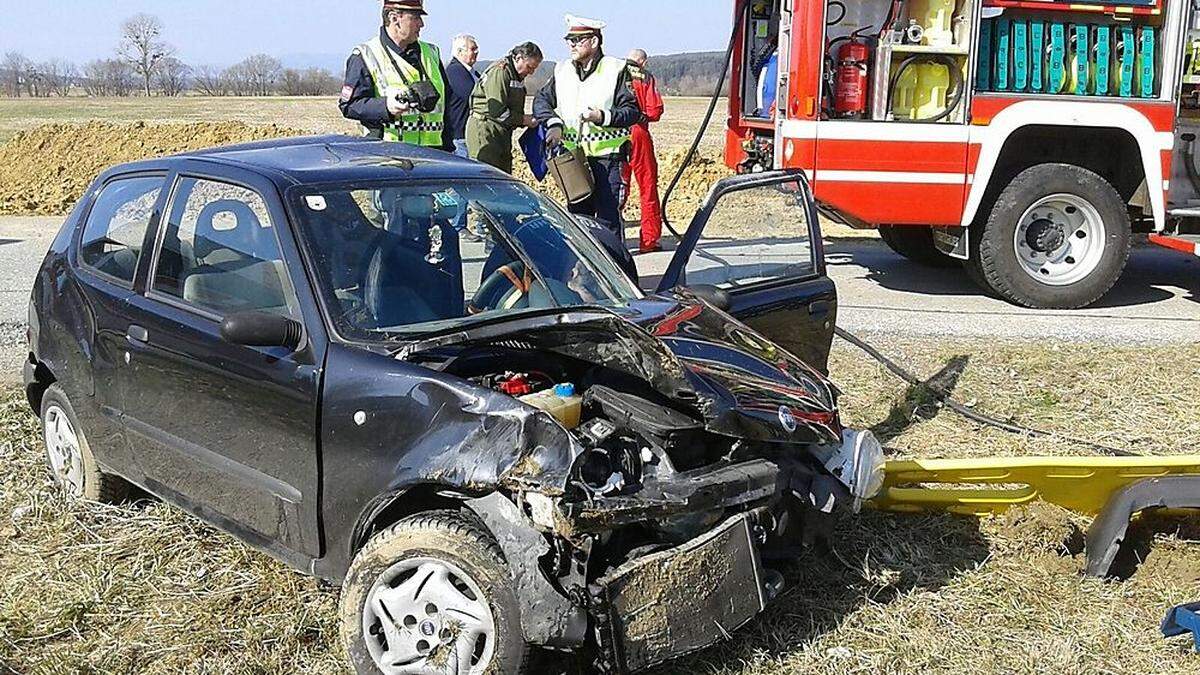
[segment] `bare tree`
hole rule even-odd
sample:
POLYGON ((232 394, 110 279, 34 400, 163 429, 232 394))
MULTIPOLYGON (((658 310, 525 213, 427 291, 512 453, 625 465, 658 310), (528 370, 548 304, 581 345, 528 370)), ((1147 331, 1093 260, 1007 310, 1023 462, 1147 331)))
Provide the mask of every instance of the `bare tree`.
POLYGON ((37 66, 44 79, 45 89, 44 96, 56 95, 62 97, 68 96, 73 83, 78 78, 78 72, 74 64, 61 59, 52 59, 37 66))
POLYGON ((235 96, 245 96, 252 95, 253 91, 253 86, 252 77, 246 65, 242 62, 226 68, 222 73, 222 77, 226 84, 230 93, 235 96))
POLYGON ((196 70, 192 79, 195 89, 200 93, 206 96, 228 96, 230 87, 224 73, 220 70, 212 66, 202 66, 196 70))
POLYGON ((121 59, 108 59, 90 62, 84 67, 83 76, 83 84, 85 92, 91 96, 129 96, 136 87, 136 75, 131 65, 121 59))
POLYGON ((19 52, 6 52, 0 66, 0 78, 2 78, 5 95, 12 97, 20 97, 22 93, 28 86, 28 78, 32 69, 32 64, 29 59, 19 52))
POLYGON ((289 68, 282 71, 278 86, 279 93, 288 96, 327 96, 337 94, 341 86, 338 80, 327 70, 319 68, 310 68, 303 70, 289 68))
POLYGON ((152 15, 140 13, 124 21, 121 26, 122 39, 117 51, 118 55, 133 67, 134 71, 142 77, 146 97, 151 96, 151 85, 153 77, 164 59, 171 57, 175 50, 161 38, 164 28, 160 19, 152 15))
POLYGON ((178 96, 187 90, 192 69, 175 57, 168 57, 160 62, 155 78, 158 89, 162 95, 170 97, 178 96))
POLYGON ((264 54, 255 54, 241 62, 250 86, 250 95, 267 96, 273 93, 282 69, 282 64, 277 58, 264 54))

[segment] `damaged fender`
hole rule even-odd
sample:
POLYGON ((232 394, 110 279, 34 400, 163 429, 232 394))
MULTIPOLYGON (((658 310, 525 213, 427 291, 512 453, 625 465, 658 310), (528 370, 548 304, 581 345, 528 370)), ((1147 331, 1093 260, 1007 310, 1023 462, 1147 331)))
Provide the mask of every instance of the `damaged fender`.
POLYGON ((520 608, 522 629, 527 642, 554 648, 569 648, 583 645, 589 623, 585 611, 565 597, 550 583, 541 569, 538 560, 551 551, 550 545, 512 501, 497 492, 487 496, 466 502, 466 506, 476 513, 500 545, 516 585, 516 594, 520 608))

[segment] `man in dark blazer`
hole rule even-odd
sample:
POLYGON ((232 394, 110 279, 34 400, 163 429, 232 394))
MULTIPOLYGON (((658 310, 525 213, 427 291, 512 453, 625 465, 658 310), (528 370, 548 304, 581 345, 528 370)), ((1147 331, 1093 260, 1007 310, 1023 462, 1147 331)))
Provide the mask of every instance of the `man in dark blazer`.
POLYGON ((446 113, 446 124, 452 136, 456 155, 467 158, 466 128, 469 111, 471 94, 480 78, 474 67, 479 57, 479 48, 476 40, 472 35, 460 34, 454 38, 452 47, 453 57, 446 67, 448 82, 448 103, 446 113))

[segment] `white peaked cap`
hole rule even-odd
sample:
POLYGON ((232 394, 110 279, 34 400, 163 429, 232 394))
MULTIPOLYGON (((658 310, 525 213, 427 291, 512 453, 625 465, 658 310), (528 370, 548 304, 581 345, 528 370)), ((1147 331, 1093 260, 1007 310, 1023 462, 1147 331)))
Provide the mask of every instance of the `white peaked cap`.
POLYGON ((565 20, 569 34, 575 34, 602 31, 607 25, 605 22, 593 19, 585 18, 570 14, 566 14, 565 20))

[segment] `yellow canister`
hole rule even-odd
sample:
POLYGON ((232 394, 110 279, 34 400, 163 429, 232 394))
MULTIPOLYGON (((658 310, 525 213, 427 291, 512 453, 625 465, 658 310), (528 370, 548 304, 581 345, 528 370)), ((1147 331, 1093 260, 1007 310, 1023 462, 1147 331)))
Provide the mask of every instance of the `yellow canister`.
POLYGON ((892 99, 893 101, 892 110, 894 118, 898 120, 911 120, 917 116, 916 101, 919 78, 916 64, 905 69, 896 82, 895 89, 892 99))
POLYGON ((913 119, 930 119, 943 112, 946 108, 950 83, 950 75, 948 66, 940 63, 918 63, 909 68, 916 73, 917 84, 915 91, 914 105, 915 113, 913 119))
POLYGON ((953 20, 956 7, 956 0, 911 0, 909 7, 909 18, 915 21, 924 28, 923 44, 937 46, 948 46, 954 43, 953 20))
POLYGON ((519 397, 521 402, 544 411, 552 416, 567 429, 574 429, 579 426, 582 412, 582 397, 577 394, 573 385, 569 384, 560 384, 554 388, 519 397))

